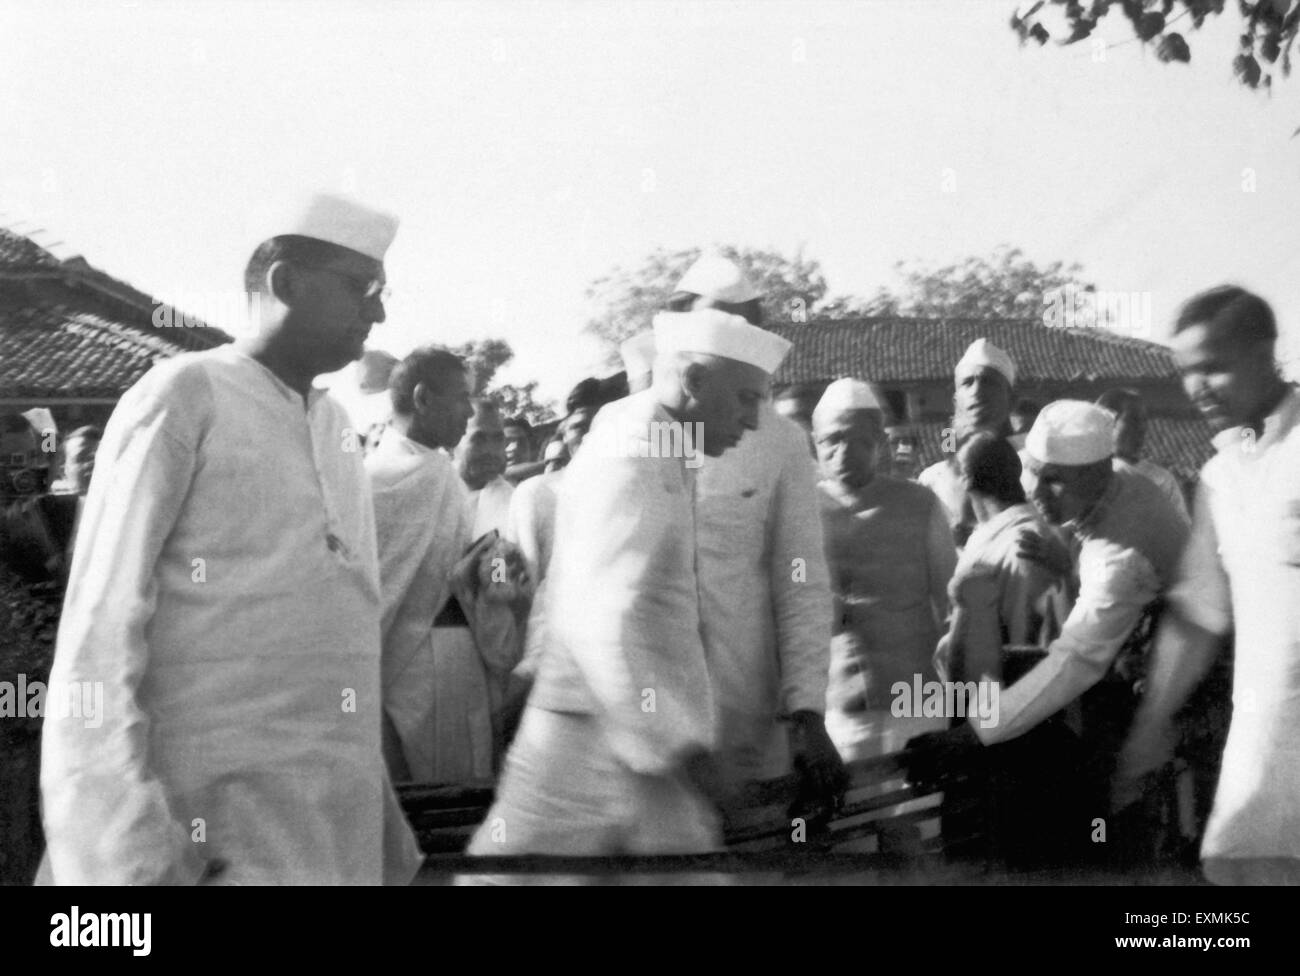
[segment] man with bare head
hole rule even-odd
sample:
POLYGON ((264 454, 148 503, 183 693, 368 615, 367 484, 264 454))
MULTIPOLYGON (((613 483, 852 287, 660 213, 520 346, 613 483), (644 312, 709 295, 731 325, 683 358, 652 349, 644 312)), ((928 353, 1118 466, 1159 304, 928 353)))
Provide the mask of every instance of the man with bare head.
POLYGON ((506 441, 503 419, 496 401, 479 396, 472 401, 473 413, 454 454, 456 466, 467 489, 472 535, 474 539, 493 529, 501 532, 505 530, 513 487, 504 477, 506 466, 506 441))
POLYGON ((1219 884, 1300 884, 1300 614, 1300 405, 1297 387, 1281 378, 1275 355, 1277 327, 1272 309, 1262 298, 1236 286, 1220 286, 1189 299, 1177 319, 1172 351, 1189 397, 1216 432, 1217 454, 1204 466, 1195 500, 1191 533, 1155 644, 1148 688, 1121 759, 1114 798, 1120 807, 1141 795, 1142 779, 1170 759, 1176 742, 1174 715, 1217 660, 1224 636, 1235 629, 1232 718, 1214 802, 1201 850, 1206 877, 1219 884))

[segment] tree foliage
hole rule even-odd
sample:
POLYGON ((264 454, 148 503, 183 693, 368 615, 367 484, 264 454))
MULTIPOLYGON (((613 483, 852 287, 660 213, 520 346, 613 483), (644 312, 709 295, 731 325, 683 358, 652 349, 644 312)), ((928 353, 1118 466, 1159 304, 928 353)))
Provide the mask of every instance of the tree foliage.
POLYGON ((513 359, 515 353, 505 340, 490 338, 467 342, 451 350, 463 358, 472 371, 474 379, 472 391, 475 396, 488 396, 497 401, 505 418, 523 414, 531 423, 543 422, 556 416, 551 403, 537 401, 537 381, 531 381, 522 385, 510 384, 491 384, 498 370, 513 359))
MULTIPOLYGON (((1102 20, 1115 11, 1129 22, 1136 38, 1144 44, 1154 43, 1157 58, 1164 62, 1189 62, 1192 54, 1182 34, 1169 28, 1177 23, 1193 30, 1199 29, 1208 17, 1223 14, 1228 0, 1092 0, 1088 4, 1077 0, 1039 0, 1021 5, 1010 21, 1022 44, 1032 40, 1042 45, 1054 40, 1065 46, 1089 38, 1102 20), (1061 22, 1065 26, 1051 26, 1044 20, 1061 22)), ((1272 87, 1273 67, 1279 65, 1283 78, 1291 72, 1291 54, 1300 26, 1300 0, 1237 0, 1235 6, 1242 21, 1239 48, 1232 62, 1234 73, 1241 83, 1251 88, 1272 87)))
MULTIPOLYGON (((664 309, 677 283, 702 252, 699 248, 675 251, 659 248, 635 269, 616 267, 593 283, 587 290, 587 297, 598 311, 588 322, 586 330, 614 345, 631 336, 649 328, 654 315, 664 309)), ((726 245, 715 249, 744 268, 763 298, 765 314, 769 322, 805 321, 812 316, 814 306, 826 295, 827 285, 817 261, 804 259, 800 253, 789 259, 777 251, 726 245)))
POLYGON ((1072 285, 1077 291, 1093 291, 1096 286, 1080 278, 1081 266, 1057 261, 1041 267, 1025 257, 1020 249, 1002 246, 989 257, 969 257, 957 263, 935 267, 919 262, 897 262, 895 266, 901 285, 893 289, 882 287, 868 300, 837 299, 841 306, 829 305, 822 313, 827 317, 884 316, 962 318, 1040 318, 1045 306, 1045 296, 1072 285))

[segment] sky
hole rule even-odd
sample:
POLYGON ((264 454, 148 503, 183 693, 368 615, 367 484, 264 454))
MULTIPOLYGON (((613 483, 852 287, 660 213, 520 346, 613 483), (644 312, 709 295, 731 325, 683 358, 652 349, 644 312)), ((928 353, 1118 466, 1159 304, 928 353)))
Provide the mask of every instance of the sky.
POLYGON ((1008 25, 1015 0, 878 0, 874 2, 358 2, 293 0, 201 2, 0 0, 0 210, 64 256, 74 253, 131 284, 237 329, 242 269, 251 251, 314 189, 343 191, 398 213, 402 223, 385 265, 393 294, 369 344, 401 355, 419 343, 504 337, 517 353, 500 380, 535 381, 553 399, 594 370, 602 352, 581 330, 592 313, 585 289, 615 266, 634 267, 654 249, 728 243, 802 254, 820 261, 832 293, 865 295, 896 283, 896 260, 946 263, 1013 245, 1037 262, 1077 262, 1102 291, 1150 297, 1151 319, 1119 322, 1129 333, 1165 342, 1178 305, 1197 290, 1229 280, 1261 292, 1278 310, 1284 358, 1300 357, 1300 255, 1292 228, 1300 206, 1300 79, 1276 81, 1272 96, 1240 87, 1230 73, 1239 22, 1235 7, 1187 36, 1192 65, 1161 65, 1114 14, 1098 33, 1108 45, 1022 47, 1008 25))

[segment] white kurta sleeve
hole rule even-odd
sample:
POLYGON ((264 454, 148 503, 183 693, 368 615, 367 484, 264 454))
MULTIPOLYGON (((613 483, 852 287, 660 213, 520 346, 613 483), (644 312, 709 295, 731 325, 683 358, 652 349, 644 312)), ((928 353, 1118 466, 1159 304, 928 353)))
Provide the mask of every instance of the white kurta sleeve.
POLYGON ((1232 627, 1233 619, 1230 582, 1219 553, 1219 544, 1211 507, 1212 486, 1203 479, 1197 488, 1194 498, 1192 524, 1188 542, 1182 554, 1173 584, 1167 595, 1168 606, 1186 620, 1214 634, 1224 634, 1232 627))
POLYGON ((781 678, 781 703, 786 716, 802 709, 822 714, 825 709, 833 612, 815 473, 800 433, 798 441, 791 439, 785 448, 769 519, 771 538, 770 584, 781 678))
POLYGON ((1009 688, 1001 690, 997 721, 988 728, 972 723, 985 745, 1010 740, 1028 731, 1086 692, 1103 677, 1122 645, 1137 624, 1146 605, 1158 595, 1159 587, 1154 570, 1145 557, 1133 549, 1094 557, 1085 549, 1081 562, 1079 598, 1063 626, 1062 634, 1049 646, 1047 657, 1009 688))
POLYGON ((547 626, 568 651, 593 699, 607 742, 619 761, 638 773, 657 775, 674 769, 688 750, 712 747, 712 698, 699 622, 693 506, 690 491, 673 459, 615 457, 585 444, 564 476, 557 514, 556 547, 548 579, 547 626))
POLYGON ((211 407, 211 391, 200 371, 171 376, 179 381, 155 390, 144 388, 148 378, 127 394, 111 418, 97 457, 96 471, 79 530, 51 676, 52 689, 84 682, 104 695, 97 723, 81 717, 47 715, 43 728, 41 784, 48 852, 54 880, 60 884, 143 884, 195 882, 205 864, 190 839, 191 825, 177 822, 166 791, 149 767, 149 720, 137 697, 151 657, 146 635, 156 603, 156 562, 184 504, 195 469, 202 417, 211 407))

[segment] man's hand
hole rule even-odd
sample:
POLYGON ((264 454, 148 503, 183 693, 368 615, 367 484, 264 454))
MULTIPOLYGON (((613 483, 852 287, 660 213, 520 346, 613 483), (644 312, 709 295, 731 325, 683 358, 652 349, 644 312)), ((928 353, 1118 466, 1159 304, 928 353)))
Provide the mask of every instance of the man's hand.
POLYGON ((923 789, 931 789, 947 772, 969 765, 979 757, 982 744, 969 722, 963 722, 954 728, 938 732, 929 733, 912 738, 906 744, 903 757, 908 783, 923 789))
POLYGON ((1070 554, 1064 546, 1054 539, 1029 531, 1021 531, 1017 538, 1017 556, 1040 565, 1051 575, 1058 578, 1068 577, 1073 571, 1073 565, 1070 554))
POLYGON ((842 803, 849 781, 843 761, 827 734, 823 716, 813 711, 802 710, 792 713, 789 736, 794 768, 800 780, 799 789, 791 815, 812 811, 818 817, 829 817, 842 803))
POLYGON ((1170 722, 1156 727, 1136 725, 1120 751, 1111 787, 1111 810, 1118 812, 1143 799, 1152 783, 1154 774, 1172 759, 1177 743, 1177 732, 1170 722))
POLYGON ((743 807, 743 793, 727 781, 719 764, 712 754, 701 748, 692 751, 684 756, 679 765, 688 782, 714 806, 722 817, 724 830, 733 822, 743 807))

